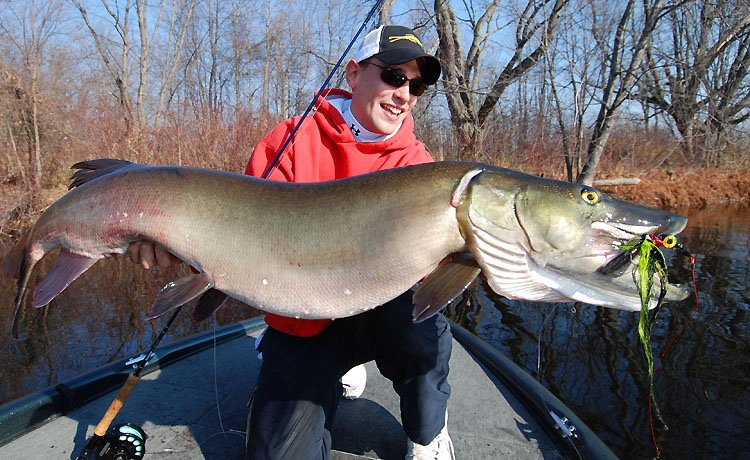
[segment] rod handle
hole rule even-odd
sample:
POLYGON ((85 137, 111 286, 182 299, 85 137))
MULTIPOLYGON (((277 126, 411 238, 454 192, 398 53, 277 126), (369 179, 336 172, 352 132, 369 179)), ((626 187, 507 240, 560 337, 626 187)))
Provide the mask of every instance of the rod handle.
POLYGON ((124 405, 132 390, 141 378, 131 373, 123 386, 94 430, 94 434, 101 437, 105 436, 110 426, 124 405))

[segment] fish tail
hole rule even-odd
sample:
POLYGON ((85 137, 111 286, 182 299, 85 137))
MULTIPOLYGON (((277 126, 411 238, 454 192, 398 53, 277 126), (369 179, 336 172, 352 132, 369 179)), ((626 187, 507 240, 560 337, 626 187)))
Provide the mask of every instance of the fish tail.
POLYGON ((11 335, 13 339, 18 339, 18 331, 22 309, 22 306, 25 295, 26 288, 21 286, 21 282, 19 279, 19 287, 17 295, 15 301, 15 306, 11 326, 11 335))
POLYGON ((71 168, 78 170, 73 173, 68 189, 69 190, 125 167, 134 164, 128 161, 117 159, 105 159, 107 158, 79 162, 74 164, 71 168))
POLYGON ((21 313, 21 306, 24 299, 29 277, 28 275, 30 271, 27 265, 27 242, 29 233, 25 233, 19 240, 11 250, 5 255, 5 272, 8 276, 18 279, 18 289, 15 301, 15 307, 12 319, 11 332, 14 339, 18 337, 18 325, 21 313))

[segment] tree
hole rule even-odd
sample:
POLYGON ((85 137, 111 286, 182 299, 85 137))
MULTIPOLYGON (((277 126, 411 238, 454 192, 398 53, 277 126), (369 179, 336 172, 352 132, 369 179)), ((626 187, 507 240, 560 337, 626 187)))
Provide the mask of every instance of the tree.
MULTIPOLYGON (((653 33, 664 11, 664 0, 641 0, 641 7, 638 11, 636 0, 629 0, 619 14, 619 19, 615 28, 610 35, 609 28, 600 28, 593 31, 599 42, 605 58, 605 64, 602 68, 603 86, 598 99, 599 109, 588 145, 586 161, 576 181, 589 185, 592 184, 607 141, 612 131, 614 122, 623 104, 631 95, 647 50, 650 45, 653 33)), ((603 7, 610 9, 615 8, 612 2, 604 2, 603 7)), ((594 18, 599 14, 594 10, 594 18)), ((596 5, 592 1, 592 7, 596 5)))
POLYGON ((591 106, 594 92, 594 80, 591 69, 595 66, 596 44, 590 31, 592 19, 587 9, 578 7, 575 3, 561 19, 560 32, 556 37, 555 42, 545 55, 544 63, 548 79, 553 116, 556 120, 561 140, 567 180, 572 182, 580 172, 586 146, 586 133, 585 116, 591 106))
POLYGON ((22 74, 25 78, 25 84, 16 78, 8 78, 15 98, 18 102, 15 116, 17 120, 6 120, 6 126, 12 147, 18 164, 24 165, 25 170, 19 171, 26 185, 33 193, 40 188, 42 179, 44 152, 41 139, 41 115, 40 110, 42 95, 41 85, 44 55, 50 39, 56 34, 62 14, 61 2, 57 1, 30 1, 9 5, 0 18, 0 31, 5 39, 10 41, 17 50, 21 59, 22 74), (22 160, 20 156, 19 143, 15 140, 24 137, 26 148, 26 158, 22 160), (18 125, 20 129, 14 131, 14 125, 18 125))
POLYGON ((702 152, 706 165, 717 165, 719 161, 717 153, 727 140, 724 134, 727 128, 738 125, 750 118, 750 85, 747 80, 750 67, 750 5, 743 1, 717 0, 697 0, 683 3, 679 8, 672 8, 665 17, 663 27, 658 31, 661 35, 660 46, 650 48, 643 66, 644 77, 639 84, 640 91, 633 97, 653 107, 670 118, 679 134, 683 149, 690 158, 698 158, 702 152))
POLYGON ((71 0, 80 13, 83 20, 94 42, 102 61, 117 89, 115 96, 121 109, 121 113, 125 126, 125 135, 129 136, 134 126, 133 117, 133 103, 130 91, 131 77, 130 57, 133 46, 130 34, 130 12, 133 6, 131 0, 125 0, 122 4, 117 1, 111 4, 105 0, 102 0, 102 6, 110 17, 119 41, 119 50, 113 45, 109 46, 108 43, 114 43, 92 22, 86 4, 80 0, 71 0))
POLYGON ((435 0, 435 16, 439 40, 439 55, 443 68, 443 82, 454 131, 460 147, 459 157, 465 159, 476 159, 481 152, 481 139, 485 124, 508 87, 539 62, 557 30, 560 13, 570 0, 529 0, 520 12, 507 12, 514 17, 508 18, 515 26, 514 42, 510 50, 510 58, 498 74, 487 75, 482 62, 493 38, 500 30, 498 23, 501 19, 499 15, 500 0, 491 0, 481 12, 472 1, 466 3, 466 18, 459 18, 448 0, 435 0), (471 35, 467 52, 462 39, 462 24, 471 35))
MULTIPOLYGON (((181 68, 184 61, 184 51, 188 31, 192 24, 198 0, 175 0, 166 13, 166 33, 156 61, 161 71, 156 105, 154 113, 154 119, 157 124, 161 120, 164 113, 168 108, 176 93, 180 83, 177 79, 178 72, 181 68)), ((240 73, 239 67, 236 72, 240 73)), ((239 46, 234 48, 239 49, 239 46)))
POLYGON ((382 0, 381 2, 379 14, 378 19, 378 25, 385 25, 389 24, 390 20, 391 14, 395 0, 382 0))

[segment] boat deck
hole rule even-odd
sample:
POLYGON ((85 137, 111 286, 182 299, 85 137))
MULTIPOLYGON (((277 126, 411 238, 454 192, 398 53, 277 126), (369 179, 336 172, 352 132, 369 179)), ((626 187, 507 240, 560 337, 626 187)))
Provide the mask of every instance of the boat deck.
MULTIPOLYGON (((145 458, 214 459, 242 459, 247 403, 260 366, 253 344, 260 330, 256 328, 217 345, 162 366, 143 376, 115 421, 140 425, 148 435, 145 458)), ((516 459, 565 458, 547 430, 540 426, 524 404, 500 380, 454 339, 450 377, 453 393, 449 403, 449 430, 458 459, 512 458, 516 459)), ((391 459, 404 457, 406 438, 400 423, 398 399, 389 381, 380 375, 373 363, 367 363, 368 381, 364 394, 355 401, 341 400, 333 432, 334 459, 375 458, 391 459)), ((117 392, 112 391, 75 410, 51 420, 0 447, 0 459, 51 458, 76 458, 117 392)))

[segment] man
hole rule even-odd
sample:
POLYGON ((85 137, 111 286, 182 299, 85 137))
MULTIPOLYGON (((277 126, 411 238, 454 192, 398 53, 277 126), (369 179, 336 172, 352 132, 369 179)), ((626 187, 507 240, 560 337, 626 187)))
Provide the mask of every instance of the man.
MULTIPOLYGON (((248 420, 246 459, 292 459, 329 458, 331 451, 331 426, 342 391, 341 377, 355 366, 374 360, 382 374, 391 380, 400 397, 402 422, 408 437, 407 458, 453 459, 453 447, 447 432, 447 406, 450 390, 447 380, 452 338, 447 320, 441 313, 417 325, 411 322, 411 293, 407 292, 396 299, 365 313, 337 320, 304 320, 265 314, 268 327, 258 347, 264 357, 248 420)), ((346 74, 351 93, 338 89, 329 90, 317 100, 314 115, 306 120, 270 177, 273 181, 314 182, 338 179, 381 170, 435 161, 413 132, 414 123, 411 113, 420 95, 440 77, 440 64, 436 58, 426 53, 411 28, 397 26, 382 26, 368 34, 354 58, 346 65, 346 74)), ((262 175, 299 119, 295 117, 283 122, 258 144, 244 172, 256 176, 262 175)), ((155 262, 169 264, 170 255, 159 248, 134 245, 131 256, 146 266, 155 262)))

